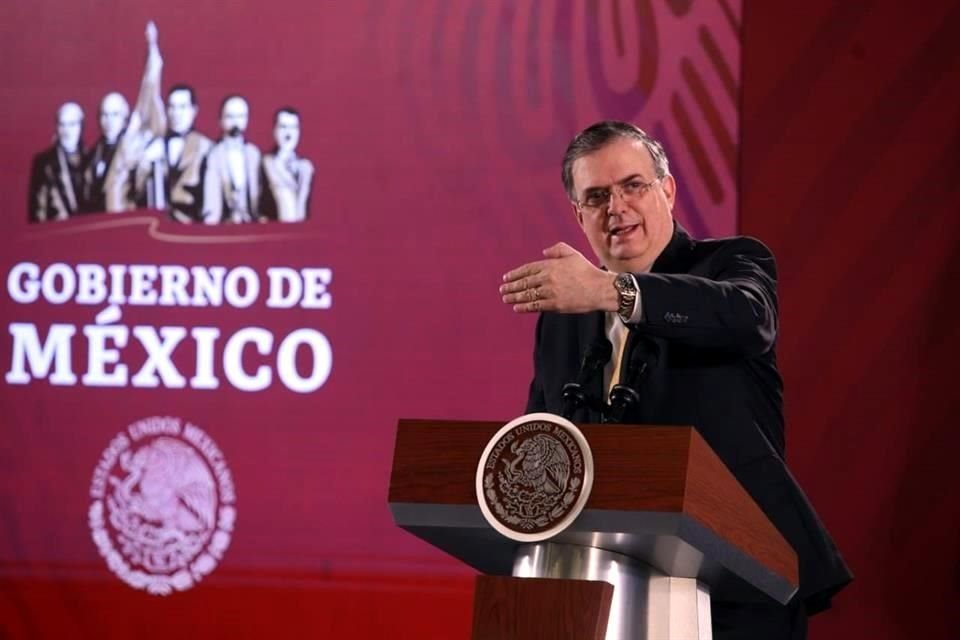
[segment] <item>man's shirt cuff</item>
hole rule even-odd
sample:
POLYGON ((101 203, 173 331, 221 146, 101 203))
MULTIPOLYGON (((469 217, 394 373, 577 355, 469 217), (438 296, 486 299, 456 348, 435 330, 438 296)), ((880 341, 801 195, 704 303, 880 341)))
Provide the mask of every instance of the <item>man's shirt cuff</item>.
POLYGON ((637 293, 634 303, 634 307, 627 324, 638 324, 642 322, 642 298, 640 289, 638 285, 636 277, 632 274, 627 274, 633 282, 634 287, 637 293))

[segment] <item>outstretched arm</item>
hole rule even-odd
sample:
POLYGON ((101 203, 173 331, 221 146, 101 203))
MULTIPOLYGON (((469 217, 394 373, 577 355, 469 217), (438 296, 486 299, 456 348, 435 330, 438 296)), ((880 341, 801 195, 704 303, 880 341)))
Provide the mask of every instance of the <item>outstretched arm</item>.
MULTIPOLYGON (((777 330, 776 270, 773 257, 765 246, 753 239, 737 239, 719 250, 705 262, 702 270, 689 274, 634 273, 639 288, 638 303, 642 311, 640 322, 632 326, 639 331, 695 347, 725 349, 752 355, 762 353, 773 346, 777 330)), ((503 301, 520 313, 550 311, 565 313, 581 313, 600 310, 616 311, 618 307, 616 290, 613 286, 614 274, 598 269, 581 254, 561 242, 544 251, 545 259, 524 265, 507 273, 500 288, 503 301)))
POLYGON ((513 306, 514 311, 523 313, 528 312, 553 311, 564 313, 581 313, 598 310, 617 311, 618 299, 613 285, 615 274, 598 268, 577 251, 565 243, 558 243, 542 251, 545 259, 523 265, 505 274, 500 289, 503 302, 513 306))
POLYGON ((712 258, 712 271, 703 275, 649 273, 636 275, 642 307, 643 321, 636 326, 644 332, 694 347, 715 348, 755 355, 761 354, 773 347, 778 329, 778 308, 776 286, 776 269, 773 256, 765 246, 753 239, 739 239, 712 258))
POLYGON ((300 176, 297 195, 297 206, 298 220, 305 220, 310 212, 308 211, 314 170, 313 164, 309 160, 303 159, 300 164, 300 176))
MULTIPOLYGON (((104 188, 107 212, 119 212, 134 208, 137 194, 142 192, 142 185, 136 185, 137 179, 133 172, 143 165, 148 165, 163 148, 159 145, 150 143, 165 134, 166 118, 160 93, 161 72, 163 63, 157 43, 158 33, 155 25, 151 20, 146 27, 147 60, 138 98, 105 179, 104 188)), ((146 176, 140 175, 141 181, 146 176)))
POLYGON ((158 44, 158 31, 156 25, 152 21, 147 24, 145 35, 147 47, 147 55, 145 68, 138 97, 134 110, 139 118, 140 127, 152 133, 154 137, 164 135, 166 128, 166 117, 160 88, 163 63, 158 44))

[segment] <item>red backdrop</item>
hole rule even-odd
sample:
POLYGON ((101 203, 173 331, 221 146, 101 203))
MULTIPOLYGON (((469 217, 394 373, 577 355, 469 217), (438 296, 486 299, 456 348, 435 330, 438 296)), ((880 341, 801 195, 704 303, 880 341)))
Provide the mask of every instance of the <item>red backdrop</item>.
POLYGON ((917 11, 889 1, 845 3, 815 2, 793 7, 756 1, 745 5, 741 169, 741 229, 768 241, 779 259, 782 326, 779 353, 785 380, 790 465, 839 543, 857 578, 836 600, 834 610, 811 621, 811 638, 954 638, 958 589, 960 511, 953 465, 959 442, 955 428, 958 405, 953 381, 960 333, 946 311, 957 287, 960 87, 955 79, 960 68, 960 5, 954 2, 927 2, 917 11))

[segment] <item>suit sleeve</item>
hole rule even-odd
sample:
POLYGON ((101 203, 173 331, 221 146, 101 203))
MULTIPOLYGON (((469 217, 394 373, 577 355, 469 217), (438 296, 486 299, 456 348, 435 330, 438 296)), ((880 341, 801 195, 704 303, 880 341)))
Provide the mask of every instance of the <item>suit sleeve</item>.
POLYGON ((697 348, 710 348, 753 356, 763 354, 774 346, 778 327, 775 261, 771 252, 759 241, 744 238, 733 242, 714 256, 705 275, 679 274, 636 274, 642 304, 643 320, 636 328, 642 332, 697 348))
POLYGON ((535 335, 535 341, 533 362, 534 373, 533 378, 530 384, 528 398, 525 413, 541 412, 546 411, 546 399, 542 381, 537 376, 538 369, 537 364, 539 353, 541 338, 541 334, 544 317, 542 314, 538 318, 535 335))
MULTIPOLYGON (((141 129, 151 132, 153 137, 160 137, 165 134, 167 127, 167 121, 164 103, 161 93, 161 75, 162 65, 152 65, 149 52, 134 110, 140 121, 141 129)), ((159 55, 158 49, 155 53, 159 55)))
POLYGON ((41 154, 34 157, 32 164, 28 194, 28 222, 41 222, 46 219, 47 205, 47 192, 44 180, 44 165, 41 154))
POLYGON ((200 212, 199 220, 207 224, 221 224, 223 216, 223 197, 220 170, 221 162, 226 162, 222 157, 221 147, 214 147, 202 161, 200 173, 201 181, 198 192, 200 212))

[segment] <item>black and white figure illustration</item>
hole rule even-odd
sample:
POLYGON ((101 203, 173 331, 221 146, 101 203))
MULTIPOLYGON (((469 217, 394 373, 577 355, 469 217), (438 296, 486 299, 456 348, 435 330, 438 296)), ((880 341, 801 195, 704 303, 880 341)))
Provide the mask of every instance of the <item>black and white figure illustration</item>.
POLYGON ((81 208, 90 212, 106 211, 105 187, 107 174, 113 160, 121 136, 127 126, 130 114, 129 104, 124 96, 117 92, 109 92, 101 101, 98 120, 101 134, 95 144, 87 153, 84 159, 83 192, 81 208))
POLYGON ((262 194, 260 208, 260 216, 269 220, 284 222, 303 222, 308 214, 311 185, 314 172, 313 164, 308 160, 297 155, 296 150, 300 137, 300 113, 291 107, 282 107, 275 113, 273 133, 276 146, 273 151, 263 155, 261 178, 262 194))
POLYGON ((81 213, 120 213, 145 208, 167 211, 172 219, 184 223, 224 224, 262 221, 301 222, 307 218, 314 167, 311 162, 297 155, 301 122, 300 114, 290 106, 278 109, 273 119, 273 136, 276 146, 265 157, 247 137, 251 109, 247 98, 232 94, 223 99, 220 111, 221 134, 216 142, 194 129, 199 109, 196 89, 186 84, 175 84, 167 90, 165 102, 161 91, 164 62, 160 50, 158 29, 152 21, 146 26, 146 61, 137 99, 132 107, 122 92, 108 91, 98 105, 99 136, 87 152, 83 140, 84 110, 75 102, 64 103, 58 110, 54 144, 34 157, 28 195, 28 220, 32 222, 63 220, 81 213))
POLYGON ((53 146, 35 155, 32 166, 28 198, 28 218, 33 222, 64 220, 80 212, 80 198, 83 192, 83 180, 84 160, 82 142, 84 115, 82 108, 76 102, 66 102, 56 112, 56 128, 53 146))
POLYGON ((249 105, 244 97, 232 94, 224 99, 221 106, 220 120, 222 136, 209 152, 204 181, 203 222, 207 224, 236 223, 254 222, 259 217, 257 212, 260 196, 259 170, 261 157, 259 149, 244 138, 249 121, 249 105))
POLYGON ((175 220, 185 223, 199 222, 201 218, 203 191, 203 180, 206 157, 212 145, 211 139, 193 129, 198 109, 198 105, 195 91, 190 85, 177 84, 168 91, 166 106, 166 126, 164 135, 152 138, 135 170, 136 205, 159 209, 167 209, 175 220))
MULTIPOLYGON (((121 152, 115 163, 116 179, 110 192, 117 200, 107 202, 109 210, 116 211, 118 206, 146 207, 169 210, 171 217, 181 222, 199 222, 202 208, 203 173, 206 156, 212 144, 209 138, 193 129, 198 109, 196 92, 190 85, 176 84, 167 93, 166 112, 159 108, 150 110, 157 116, 149 121, 132 118, 121 143, 121 152)), ((147 32, 147 65, 140 88, 145 104, 160 105, 160 82, 163 65, 155 30, 147 32)))
POLYGON ((193 129, 198 110, 196 94, 190 85, 176 84, 168 90, 165 113, 160 96, 162 62, 155 29, 148 29, 148 60, 141 86, 141 101, 150 117, 142 119, 135 113, 121 142, 121 149, 113 165, 108 187, 107 208, 110 212, 142 207, 168 210, 173 218, 181 222, 199 222, 202 205, 202 185, 204 162, 212 143, 208 138, 193 129))

